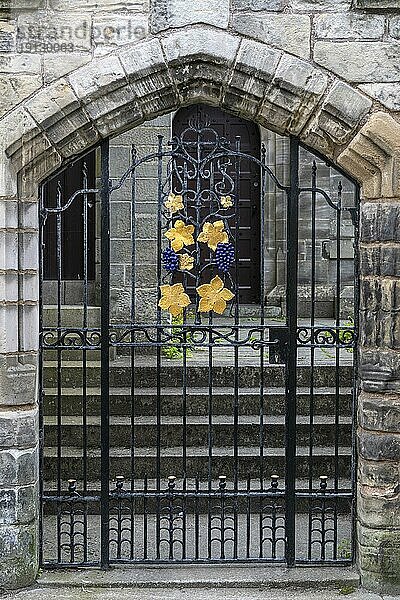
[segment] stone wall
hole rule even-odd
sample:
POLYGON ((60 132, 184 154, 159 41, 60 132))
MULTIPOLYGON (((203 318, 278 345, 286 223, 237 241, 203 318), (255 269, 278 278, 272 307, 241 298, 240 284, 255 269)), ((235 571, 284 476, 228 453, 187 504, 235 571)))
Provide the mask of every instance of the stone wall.
POLYGON ((1 554, 0 585, 21 587, 34 578, 37 570, 36 518, 37 450, 38 446, 36 357, 38 345, 37 302, 37 195, 39 183, 67 161, 109 135, 115 135, 192 102, 211 103, 240 114, 282 134, 300 135, 301 140, 347 170, 362 186, 360 385, 362 389, 359 405, 358 559, 364 583, 373 589, 399 589, 399 443, 400 369, 398 355, 398 216, 400 193, 399 162, 400 155, 399 92, 400 18, 399 1, 380 0, 226 0, 192 3, 182 0, 106 0, 3 0, 0 27, 0 244, 1 316, 0 357, 0 393, 5 420, 1 427, 1 461, 6 467, 0 488, 10 508, 0 529, 1 554), (24 503, 24 492, 35 504, 24 503))
MULTIPOLYGON (((136 321, 150 323, 155 322, 157 315, 158 282, 157 277, 157 230, 158 190, 157 161, 155 160, 138 167, 136 174, 134 213, 132 215, 132 183, 131 178, 118 190, 111 195, 111 283, 110 304, 111 318, 120 321, 129 320, 132 306, 132 238, 134 237, 136 249, 135 256, 135 291, 136 321)), ((157 151, 158 135, 164 136, 164 148, 171 136, 171 116, 167 115, 147 122, 136 128, 112 139, 110 143, 110 175, 116 183, 130 165, 132 144, 141 158, 157 151)))

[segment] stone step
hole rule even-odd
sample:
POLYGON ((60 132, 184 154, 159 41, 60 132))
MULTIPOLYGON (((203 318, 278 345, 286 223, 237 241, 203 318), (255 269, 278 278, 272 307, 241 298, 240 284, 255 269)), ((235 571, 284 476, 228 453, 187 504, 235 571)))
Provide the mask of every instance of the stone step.
MULTIPOLYGON (((139 388, 152 387, 156 386, 157 372, 156 365, 149 364, 151 357, 137 363, 133 371, 135 387, 139 388)), ((132 372, 129 361, 119 358, 110 364, 109 375, 111 387, 128 386, 132 384, 132 372)), ((60 379, 62 386, 68 388, 82 386, 82 363, 78 361, 63 361, 60 373, 60 379)), ((163 361, 160 371, 161 385, 167 387, 181 387, 183 379, 183 366, 172 361, 163 361)), ((208 386, 210 372, 209 365, 201 364, 187 364, 186 371, 186 382, 188 387, 197 387, 208 386)), ((213 387, 233 386, 236 370, 232 363, 213 365, 212 372, 213 387)), ((252 364, 240 363, 238 370, 239 387, 254 387, 260 385, 260 368, 252 364)), ((326 365, 314 366, 313 373, 315 388, 336 386, 336 370, 334 366, 326 365)), ((283 387, 285 383, 285 370, 283 366, 274 366, 268 365, 263 368, 264 387, 283 387)), ((59 371, 57 361, 47 361, 44 366, 44 387, 57 387, 59 371)), ((90 360, 87 364, 87 386, 100 386, 101 368, 100 362, 90 360)), ((298 386, 310 386, 311 370, 310 366, 298 366, 296 377, 298 386)), ((353 368, 349 366, 340 366, 340 386, 352 386, 353 378, 353 368)))
MULTIPOLYGON (((162 416, 159 435, 162 448, 177 447, 185 440, 186 446, 208 446, 209 425, 207 416, 189 416, 186 420, 186 428, 184 428, 181 417, 162 416)), ((130 447, 133 433, 135 448, 156 446, 158 430, 156 416, 135 416, 133 429, 129 417, 112 416, 110 420, 109 434, 111 446, 130 447)), ((237 440, 238 446, 257 447, 262 433, 263 444, 272 447, 281 447, 285 445, 285 417, 264 417, 261 431, 259 416, 241 416, 238 421, 237 440)), ((82 423, 82 417, 72 416, 63 416, 61 420, 62 428, 62 447, 69 445, 82 448, 84 441, 84 433, 86 433, 86 445, 90 448, 98 448, 101 442, 100 417, 88 416, 85 429, 82 423)), ((218 415, 212 417, 212 439, 214 448, 229 446, 234 443, 233 417, 218 415)), ((313 418, 312 437, 314 447, 335 445, 335 418, 318 416, 313 418)), ((310 420, 308 416, 297 417, 297 443, 301 446, 310 445, 310 420)), ((47 416, 45 420, 45 433, 44 442, 46 446, 57 446, 57 416, 47 416)), ((341 417, 338 430, 340 446, 351 446, 352 426, 351 417, 341 417)))
MULTIPOLYGON (((89 578, 86 569, 62 570, 45 570, 37 581, 42 590, 42 600, 52 600, 63 595, 68 588, 72 588, 71 598, 77 599, 82 593, 81 589, 87 589, 91 600, 100 600, 101 594, 110 589, 117 590, 116 597, 120 600, 154 600, 158 598, 170 598, 169 590, 178 597, 186 598, 185 592, 180 590, 191 588, 193 599, 200 600, 207 598, 211 600, 228 598, 246 600, 294 600, 310 600, 317 597, 321 600, 330 600, 340 597, 340 590, 346 593, 359 587, 359 574, 356 569, 344 567, 318 566, 297 567, 289 569, 267 564, 246 566, 235 564, 227 565, 180 565, 146 568, 119 567, 105 571, 91 569, 89 578), (91 584, 95 590, 89 590, 91 584)), ((33 600, 33 595, 30 589, 22 600, 33 600)), ((365 599, 370 596, 362 594, 365 599)), ((68 595, 65 600, 70 600, 68 595)))
MULTIPOLYGON (((135 415, 150 416, 157 413, 157 389, 149 387, 135 389, 132 402, 131 389, 126 387, 115 387, 110 390, 110 415, 128 416, 133 411, 135 415)), ((209 390, 205 387, 191 387, 187 390, 186 411, 187 416, 209 415, 209 390)), ((266 416, 285 415, 285 390, 281 387, 266 387, 263 396, 263 411, 266 416)), ((160 405, 161 415, 182 415, 182 388, 162 387, 160 395, 160 405)), ((336 401, 336 389, 331 387, 320 387, 314 391, 313 403, 315 415, 331 415, 335 413, 336 401)), ((213 387, 211 407, 213 415, 233 415, 232 406, 234 396, 232 387, 213 387)), ((260 388, 242 387, 239 391, 239 415, 249 415, 260 413, 260 388)), ((78 415, 82 413, 83 399, 83 391, 81 387, 62 389, 62 415, 78 415)), ((88 387, 86 391, 86 405, 87 415, 99 415, 101 411, 100 387, 88 387)), ((337 398, 339 414, 343 417, 350 416, 352 412, 352 390, 347 387, 341 387, 337 398)), ((310 388, 300 387, 297 391, 297 411, 300 416, 310 414, 310 388)), ((45 393, 44 402, 44 415, 57 415, 58 396, 56 388, 48 388, 45 393)))
MULTIPOLYGON (((63 327, 82 328, 84 325, 84 307, 81 305, 62 305, 60 310, 61 326, 63 327)), ((58 309, 57 305, 45 305, 43 308, 43 323, 44 327, 56 327, 58 324, 58 309)), ((93 328, 100 327, 101 319, 101 308, 96 306, 87 306, 87 317, 86 326, 93 328)))
MULTIPOLYGON (((265 473, 283 474, 285 469, 285 448, 263 448, 263 458, 261 459, 255 447, 239 447, 238 452, 237 465, 239 478, 255 477, 259 476, 261 464, 265 473)), ((82 449, 74 447, 63 447, 61 454, 60 466, 62 479, 82 479, 83 468, 82 449)), ((209 459, 207 447, 186 447, 186 476, 205 478, 208 474, 209 459)), ((211 477, 216 478, 223 473, 229 479, 233 479, 235 460, 232 446, 213 448, 211 477)), ((167 477, 171 474, 181 478, 184 472, 182 447, 161 448, 161 477, 167 477)), ((135 458, 134 456, 135 477, 156 477, 156 449, 152 447, 135 448, 135 458)), ((118 474, 130 479, 132 471, 132 458, 130 449, 112 447, 109 452, 110 460, 110 476, 114 479, 118 474)), ((314 448, 312 463, 314 473, 332 477, 335 469, 334 449, 329 446, 314 448)), ((46 481, 57 478, 58 450, 54 447, 45 447, 44 452, 44 472, 46 481)), ((100 449, 89 448, 87 452, 86 466, 88 479, 99 479, 101 470, 100 449)), ((309 447, 298 447, 296 459, 297 477, 308 478, 310 473, 309 447)), ((351 478, 351 449, 339 447, 338 452, 338 477, 351 478)))

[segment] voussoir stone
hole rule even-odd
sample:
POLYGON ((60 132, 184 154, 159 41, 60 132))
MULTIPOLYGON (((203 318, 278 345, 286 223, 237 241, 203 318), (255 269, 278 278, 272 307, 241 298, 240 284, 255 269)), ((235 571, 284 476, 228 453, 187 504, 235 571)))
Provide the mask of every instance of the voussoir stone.
POLYGON ((252 40, 243 40, 240 47, 231 79, 224 97, 223 104, 229 107, 234 106, 247 114, 255 114, 263 98, 274 75, 282 53, 263 44, 252 40))
POLYGON ((109 92, 118 87, 124 82, 126 83, 125 73, 120 62, 116 56, 106 56, 95 60, 79 68, 68 76, 69 81, 77 97, 83 101, 87 102, 103 94, 105 89, 109 92))
POLYGON ((328 78, 306 62, 292 56, 284 55, 278 66, 272 83, 265 98, 260 110, 261 118, 270 123, 280 131, 298 134, 303 128, 311 113, 322 96, 328 84, 328 78))
POLYGON ((307 126, 304 135, 305 140, 312 145, 318 147, 329 156, 333 155, 338 145, 343 145, 352 135, 371 108, 373 102, 367 97, 343 82, 337 82, 324 100, 322 105, 314 117, 307 126))
POLYGON ((370 96, 377 100, 387 108, 396 111, 400 111, 400 83, 396 82, 391 83, 379 83, 363 84, 358 87, 370 96))

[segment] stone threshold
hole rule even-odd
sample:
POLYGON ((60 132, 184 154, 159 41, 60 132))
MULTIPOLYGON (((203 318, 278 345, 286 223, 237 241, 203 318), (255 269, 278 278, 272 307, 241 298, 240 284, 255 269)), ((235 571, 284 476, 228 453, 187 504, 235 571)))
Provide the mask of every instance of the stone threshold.
POLYGON ((214 564, 194 565, 133 565, 129 567, 113 567, 106 571, 95 569, 72 569, 44 571, 37 582, 40 588, 80 588, 84 587, 97 588, 158 588, 162 589, 191 588, 244 588, 306 590, 336 590, 344 588, 359 588, 360 578, 356 568, 342 567, 308 566, 291 568, 267 565, 261 566, 241 565, 229 563, 223 566, 214 564))

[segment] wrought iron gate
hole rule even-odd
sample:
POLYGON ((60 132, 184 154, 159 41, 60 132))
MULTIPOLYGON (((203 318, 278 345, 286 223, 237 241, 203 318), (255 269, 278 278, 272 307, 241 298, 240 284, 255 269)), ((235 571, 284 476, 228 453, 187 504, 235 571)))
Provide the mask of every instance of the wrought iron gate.
POLYGON ((61 185, 52 204, 41 198, 41 422, 42 564, 56 566, 127 563, 253 561, 285 563, 290 566, 304 562, 345 563, 353 561, 352 541, 354 484, 353 403, 355 372, 356 323, 344 317, 340 299, 343 291, 343 220, 357 232, 357 189, 344 190, 356 200, 345 207, 341 180, 333 192, 318 186, 317 160, 311 161, 309 172, 300 174, 298 139, 290 138, 290 171, 287 181, 280 181, 269 165, 265 146, 259 159, 241 152, 240 141, 222 140, 209 124, 194 122, 180 137, 165 145, 161 136, 154 153, 140 158, 133 147, 129 168, 120 179, 110 179, 109 140, 103 142, 99 152, 100 178, 95 189, 86 186, 65 199, 61 185), (262 250, 266 248, 265 211, 267 194, 277 194, 286 224, 286 285, 281 316, 266 301, 265 250, 261 252, 260 306, 240 306, 238 283, 238 255, 241 202, 241 174, 243 168, 258 170, 261 208, 260 237, 262 250), (112 198, 129 185, 130 193, 130 274, 127 314, 115 311, 112 289, 112 244, 110 235, 112 198), (82 202, 83 248, 82 303, 72 309, 62 299, 62 215, 77 201, 82 202), (138 192, 141 174, 150 166, 156 170, 158 185, 156 210, 148 222, 149 231, 155 231, 157 296, 151 304, 152 291, 140 288, 137 275, 151 247, 139 242, 138 192), (325 318, 318 317, 318 213, 328 215, 336 234, 333 243, 320 245, 333 274, 334 314, 325 318), (88 212, 101 214, 101 247, 97 277, 101 287, 101 320, 95 321, 99 311, 88 303, 88 212), (45 307, 43 270, 43 242, 48 226, 55 230, 58 296, 55 307, 45 307), (304 211, 302 227, 309 227, 308 271, 299 276, 299 212, 304 211), (299 318, 298 294, 307 281, 306 317, 299 318), (300 185, 299 176, 309 177, 309 185, 300 185))

